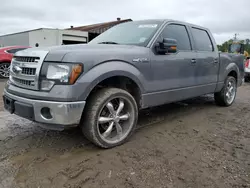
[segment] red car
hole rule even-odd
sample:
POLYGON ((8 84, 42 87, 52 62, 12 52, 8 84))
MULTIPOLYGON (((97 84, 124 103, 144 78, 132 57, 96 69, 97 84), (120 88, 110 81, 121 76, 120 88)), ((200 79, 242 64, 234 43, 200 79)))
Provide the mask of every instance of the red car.
POLYGON ((9 76, 9 69, 12 58, 14 54, 18 51, 23 50, 31 47, 21 46, 8 46, 10 47, 6 47, 0 48, 0 77, 3 78, 8 78, 9 76))

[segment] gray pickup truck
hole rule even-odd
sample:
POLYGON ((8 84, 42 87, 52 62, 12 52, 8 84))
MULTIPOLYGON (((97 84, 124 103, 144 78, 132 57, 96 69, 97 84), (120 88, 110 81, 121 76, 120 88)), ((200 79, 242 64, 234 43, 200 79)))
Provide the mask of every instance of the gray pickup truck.
POLYGON ((139 110, 168 103, 179 101, 207 94, 214 93, 215 102, 222 106, 230 106, 235 100, 237 88, 242 85, 244 74, 244 56, 235 54, 219 53, 213 37, 208 29, 187 23, 170 20, 143 20, 124 23, 113 27, 86 44, 53 47, 47 48, 33 48, 22 51, 16 53, 12 61, 9 80, 6 85, 3 96, 5 109, 20 116, 45 125, 51 129, 62 129, 79 126, 86 138, 101 148, 110 148, 122 144, 132 135, 136 128, 139 110))

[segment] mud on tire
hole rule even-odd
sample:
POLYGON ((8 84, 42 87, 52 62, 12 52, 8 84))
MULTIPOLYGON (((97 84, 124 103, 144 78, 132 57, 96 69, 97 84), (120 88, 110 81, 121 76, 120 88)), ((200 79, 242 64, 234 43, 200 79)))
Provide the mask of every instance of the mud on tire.
POLYGON ((84 111, 81 127, 82 131, 86 138, 96 145, 103 148, 111 148, 122 144, 128 140, 135 130, 137 122, 138 116, 138 108, 135 100, 130 93, 124 90, 116 88, 105 88, 98 91, 91 96, 86 103, 86 107, 84 111))

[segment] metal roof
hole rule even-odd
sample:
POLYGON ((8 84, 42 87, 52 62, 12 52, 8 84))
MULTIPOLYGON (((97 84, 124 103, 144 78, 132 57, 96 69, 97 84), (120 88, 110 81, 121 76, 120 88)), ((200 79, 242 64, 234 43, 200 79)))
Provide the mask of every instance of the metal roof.
POLYGON ((128 19, 120 20, 119 18, 115 21, 100 23, 89 25, 84 26, 76 27, 67 28, 67 30, 77 30, 90 32, 94 32, 99 31, 106 28, 109 28, 115 25, 126 22, 132 21, 132 19, 128 19))

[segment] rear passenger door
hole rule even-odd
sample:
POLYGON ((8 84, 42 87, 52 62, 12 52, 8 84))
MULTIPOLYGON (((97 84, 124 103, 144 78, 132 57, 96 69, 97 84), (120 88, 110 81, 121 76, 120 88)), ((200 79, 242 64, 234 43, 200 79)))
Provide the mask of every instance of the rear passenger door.
POLYGON ((197 57, 196 61, 194 65, 195 70, 195 76, 196 78, 195 83, 198 87, 197 88, 197 93, 203 94, 205 93, 214 92, 216 85, 218 77, 219 64, 219 60, 217 48, 213 45, 212 39, 210 36, 209 31, 205 30, 199 28, 191 27, 191 31, 194 43, 194 47, 196 52, 197 52, 197 57))

